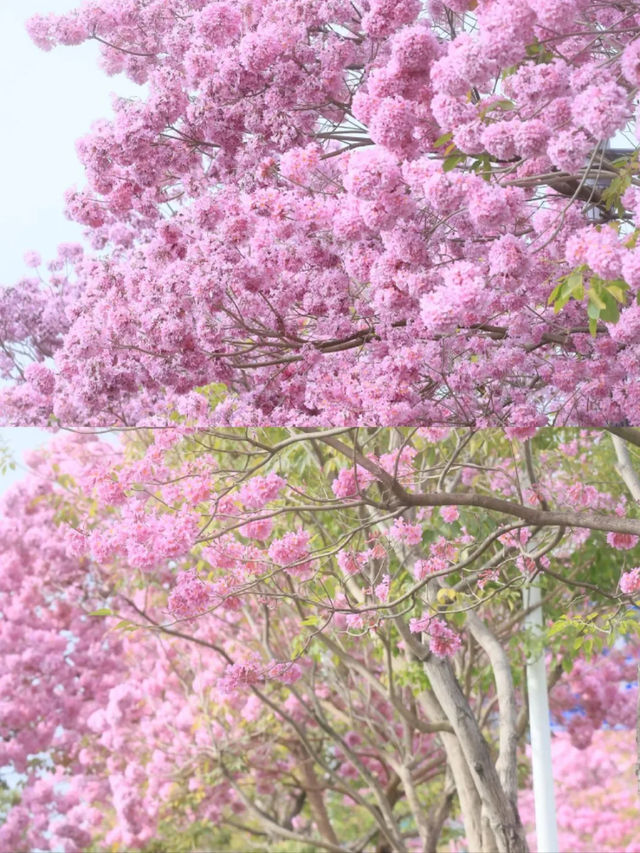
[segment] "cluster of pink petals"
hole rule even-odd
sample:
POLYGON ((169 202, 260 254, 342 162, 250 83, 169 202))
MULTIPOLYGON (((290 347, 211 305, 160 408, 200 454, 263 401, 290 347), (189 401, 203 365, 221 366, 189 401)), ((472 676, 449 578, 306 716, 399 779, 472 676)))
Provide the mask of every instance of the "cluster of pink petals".
MULTIPOLYGON (((626 189, 621 209, 595 206, 575 191, 586 165, 619 131, 634 130, 638 73, 638 22, 621 7, 584 0, 495 0, 478 3, 470 17, 466 1, 368 0, 361 8, 345 0, 250 0, 242 6, 220 0, 168 0, 166 16, 152 3, 106 0, 63 15, 37 16, 27 25, 32 38, 43 49, 97 39, 106 73, 124 73, 144 88, 138 100, 115 99, 113 119, 97 121, 77 146, 87 184, 67 192, 67 214, 85 228, 88 246, 63 245, 46 265, 32 252, 26 259, 47 281, 31 275, 0 294, 0 373, 14 381, 0 393, 6 423, 166 423, 172 410, 203 425, 449 424, 506 425, 511 436, 524 438, 549 422, 594 425, 639 421, 640 405, 639 249, 625 237, 639 210, 637 186, 626 189), (602 321, 591 335, 586 299, 571 299, 556 313, 549 294, 578 264, 586 277, 627 283, 618 323, 602 321), (603 65, 600 41, 606 32, 608 61, 603 65), (25 349, 33 354, 33 365, 23 364, 25 349)), ((334 486, 340 496, 357 494, 353 474, 340 473, 334 486)))
POLYGON ((619 583, 621 592, 625 594, 631 594, 640 591, 640 566, 633 569, 622 574, 619 583))
POLYGON ((640 539, 638 536, 631 534, 612 532, 608 532, 606 537, 606 541, 610 546, 619 550, 629 550, 635 547, 640 539))
POLYGON ((462 639, 459 634, 452 630, 443 619, 437 618, 429 615, 425 615, 419 618, 412 618, 409 622, 409 628, 412 633, 424 632, 428 635, 430 651, 438 657, 445 658, 453 656, 462 646, 462 639))
POLYGON ((191 618, 201 614, 211 607, 215 600, 215 596, 210 586, 199 578, 195 572, 188 571, 178 573, 177 581, 168 598, 168 608, 171 614, 178 618, 191 618))

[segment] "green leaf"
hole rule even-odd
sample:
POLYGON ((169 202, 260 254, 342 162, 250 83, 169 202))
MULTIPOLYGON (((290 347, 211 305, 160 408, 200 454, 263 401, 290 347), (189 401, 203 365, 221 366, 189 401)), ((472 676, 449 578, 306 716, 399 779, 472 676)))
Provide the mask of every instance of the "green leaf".
POLYGON ((629 238, 624 244, 626 248, 632 249, 636 247, 638 240, 640 236, 640 230, 636 228, 629 238))
POLYGON ((602 293, 602 298, 605 304, 605 308, 601 313, 601 318, 604 322, 611 323, 616 323, 619 319, 619 311, 618 304, 613 296, 606 288, 602 293))
POLYGON ((487 111, 494 110, 494 109, 511 110, 515 109, 515 105, 512 100, 506 99, 501 99, 488 107, 487 111))
POLYGON ((515 104, 511 100, 507 99, 501 99, 486 107, 481 110, 480 115, 482 119, 490 112, 496 110, 509 111, 515 109, 515 104))
POLYGON ((624 304, 626 301, 626 293, 630 287, 622 278, 606 282, 606 289, 619 303, 624 304))
POLYGON ((597 321, 599 318, 601 309, 598 304, 590 299, 587 306, 587 312, 589 318, 597 321))
POLYGON ((571 293, 567 281, 564 281, 556 298, 554 306, 554 313, 558 313, 568 302, 571 297, 571 293))
POLYGON ((582 300, 584 297, 584 268, 578 268, 567 275, 560 278, 558 284, 549 296, 548 301, 549 305, 554 305, 554 313, 558 313, 567 303, 571 298, 582 300))
POLYGON ((548 298, 548 305, 553 304, 560 293, 565 283, 562 279, 559 284, 555 287, 551 293, 548 298))
POLYGON ((443 163, 443 171, 446 172, 453 170, 459 163, 466 161, 467 156, 463 154, 455 154, 446 158, 443 163))
POLYGON ((583 280, 584 274, 582 270, 577 269, 570 273, 566 280, 567 287, 571 295, 572 296, 577 299, 582 299, 584 295, 584 284, 583 280))
POLYGON ((121 620, 114 626, 114 630, 120 630, 124 632, 132 632, 137 630, 139 626, 133 623, 128 620, 121 620))
POLYGON ((94 616, 108 616, 115 615, 114 611, 109 608, 102 608, 91 612, 87 615, 94 616))
POLYGON ((451 140, 453 136, 453 131, 449 131, 441 135, 434 143, 434 148, 440 147, 451 140))
POLYGON ((606 308, 606 304, 601 294, 592 286, 589 291, 588 306, 588 315, 591 317, 598 317, 600 312, 606 308))

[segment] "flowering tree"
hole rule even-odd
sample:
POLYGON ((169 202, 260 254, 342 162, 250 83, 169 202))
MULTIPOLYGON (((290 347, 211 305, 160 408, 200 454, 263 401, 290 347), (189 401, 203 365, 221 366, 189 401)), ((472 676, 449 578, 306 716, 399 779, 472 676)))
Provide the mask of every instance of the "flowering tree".
MULTIPOLYGON (((634 779, 635 750, 633 734, 628 730, 600 730, 595 733, 588 749, 577 749, 565 734, 557 733, 552 742, 552 751, 559 829, 559 849, 587 853, 596 850, 623 850, 629 853, 636 853, 640 848, 637 839, 637 822, 638 808, 637 785, 634 779)), ((533 824, 533 800, 531 791, 523 791, 519 801, 520 812, 525 823, 533 824)), ((532 849, 536 849, 535 837, 532 832, 529 838, 532 849)))
MULTIPOLYGON (((396 430, 243 430, 198 432, 180 426, 130 435, 120 452, 88 436, 62 439, 30 461, 35 473, 6 498, 2 530, 0 635, 9 655, 0 716, 4 760, 24 775, 20 800, 8 813, 0 834, 4 847, 108 848, 245 849, 250 838, 262 849, 430 851, 463 835, 471 850, 525 851, 528 846, 518 807, 518 776, 527 773, 521 745, 528 726, 523 671, 526 656, 547 643, 554 716, 576 749, 589 750, 603 728, 634 729, 637 686, 630 656, 637 655, 637 620, 628 606, 640 585, 635 568, 640 519, 614 466, 613 446, 603 434, 545 431, 524 445, 513 445, 503 434, 396 430), (523 632, 520 588, 540 579, 549 626, 544 638, 523 632)), ((631 842, 622 826, 614 844, 631 842)))
POLYGON ((450 424, 475 426, 637 423, 640 413, 638 338, 640 267, 635 218, 639 203, 636 152, 619 157, 617 132, 633 132, 640 72, 637 3, 587 0, 357 0, 249 0, 241 5, 220 0, 101 0, 64 16, 35 17, 27 24, 34 41, 43 49, 95 40, 108 74, 124 73, 142 86, 139 100, 117 99, 113 121, 99 120, 77 146, 88 184, 67 194, 67 215, 85 226, 91 249, 65 244, 48 266, 0 295, 1 371, 16 384, 1 397, 7 423, 140 424, 163 418, 176 405, 205 425, 450 424))

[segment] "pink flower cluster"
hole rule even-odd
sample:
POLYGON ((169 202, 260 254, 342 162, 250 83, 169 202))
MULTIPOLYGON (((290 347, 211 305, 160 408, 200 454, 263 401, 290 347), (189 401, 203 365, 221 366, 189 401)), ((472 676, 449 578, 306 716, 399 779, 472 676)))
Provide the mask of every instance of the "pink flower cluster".
POLYGON ((339 498, 352 497, 365 490, 375 479, 371 473, 359 466, 355 468, 344 468, 339 471, 338 476, 332 481, 332 489, 335 496, 339 498))
POLYGON ((274 540, 269 547, 268 554, 272 561, 280 566, 286 567, 288 571, 301 577, 308 576, 311 569, 309 546, 310 536, 308 531, 302 528, 296 531, 285 534, 282 538, 274 540))
POLYGON ((452 630, 443 619, 437 618, 426 614, 419 618, 413 618, 408 622, 411 633, 425 632, 429 638, 429 647, 431 652, 438 657, 445 658, 453 656, 462 646, 462 640, 459 634, 452 630))
MULTIPOLYGON (((77 146, 87 185, 67 192, 67 214, 86 228, 87 249, 62 245, 54 259, 0 295, 0 375, 12 381, 0 391, 0 404, 6 424, 108 424, 169 423, 174 410, 202 426, 268 424, 499 425, 522 438, 546 423, 599 425, 639 420, 640 324, 634 298, 640 287, 640 249, 625 238, 639 211, 637 187, 630 187, 615 205, 585 190, 585 167, 609 176, 599 154, 618 131, 635 131, 639 22, 622 9, 592 0, 496 1, 479 3, 470 16, 465 0, 424 4, 416 0, 368 0, 361 9, 346 0, 252 0, 242 11, 232 3, 184 0, 179 13, 161 16, 153 5, 106 0, 64 15, 36 16, 27 29, 42 49, 97 39, 106 73, 124 73, 145 89, 139 100, 116 99, 112 119, 97 121, 77 146), (588 300, 573 296, 556 312, 548 297, 577 264, 584 265, 587 293, 592 275, 629 285, 618 293, 620 318, 589 327, 588 300)), ((340 496, 357 494, 352 475, 343 473, 335 486, 340 496)), ((247 489, 247 506, 264 499, 247 489)))
POLYGON ((366 564, 369 556, 368 552, 351 552, 343 549, 338 552, 337 557, 337 561, 340 568, 346 575, 354 575, 359 573, 366 564))
POLYGON ((455 506, 445 506, 440 508, 440 514, 444 521, 448 523, 452 523, 456 521, 459 517, 459 509, 455 506))
POLYGON ((258 660, 227 665, 224 674, 218 681, 217 686, 223 695, 230 695, 244 688, 260 684, 264 681, 265 676, 264 667, 258 660))
POLYGON ((612 532, 608 532, 606 537, 606 541, 610 546, 619 550, 629 550, 635 547, 640 539, 640 537, 630 534, 612 532))
POLYGON ((637 567, 629 571, 624 572, 621 576, 619 584, 621 592, 625 594, 631 594, 640 591, 640 567, 637 567))
POLYGON ((193 570, 178 573, 177 581, 168 598, 168 609, 173 616, 180 619, 198 616, 210 608, 215 601, 215 597, 209 584, 202 581, 193 570))
POLYGON ((283 478, 273 472, 265 476, 255 476, 248 480, 246 484, 240 488, 237 494, 237 498, 245 509, 250 510, 258 510, 262 508, 279 497, 281 491, 286 484, 283 478))
POLYGON ((421 543, 423 530, 421 524, 408 524, 404 519, 400 518, 395 520, 389 531, 389 538, 399 542, 411 546, 421 543))
MULTIPOLYGON (((113 518, 111 525, 94 529, 89 536, 89 549, 97 560, 107 560, 114 554, 123 554, 130 566, 145 569, 152 569, 163 564, 168 560, 185 556, 196 542, 198 533, 198 517, 185 507, 178 512, 158 513, 154 511, 146 512, 131 502, 123 504, 121 512, 113 518)), ((114 484, 114 488, 118 488, 118 484, 114 484)))

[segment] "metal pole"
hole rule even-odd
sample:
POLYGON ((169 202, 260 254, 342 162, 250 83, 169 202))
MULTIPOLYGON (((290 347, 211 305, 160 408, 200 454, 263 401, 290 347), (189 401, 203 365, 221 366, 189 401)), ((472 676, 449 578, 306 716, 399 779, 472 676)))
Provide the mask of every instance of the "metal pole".
MULTIPOLYGON (((532 757, 532 766, 536 832, 539 853, 555 853, 559 852, 552 766, 550 718, 545 660, 543 650, 537 658, 528 660, 526 669, 529 703, 529 723, 532 757)), ((536 608, 525 616, 525 627, 530 628, 534 636, 542 630, 542 622, 541 595, 539 583, 535 582, 523 588, 523 604, 525 609, 532 607, 536 608)))

